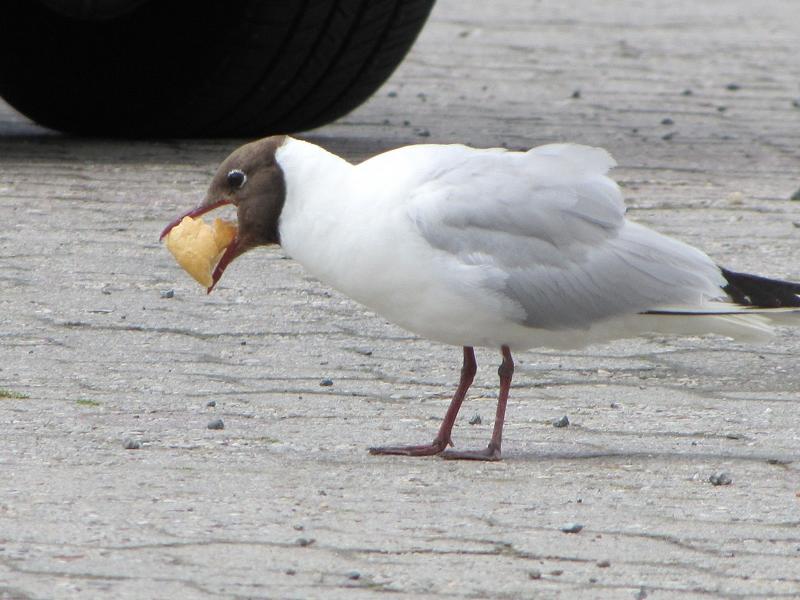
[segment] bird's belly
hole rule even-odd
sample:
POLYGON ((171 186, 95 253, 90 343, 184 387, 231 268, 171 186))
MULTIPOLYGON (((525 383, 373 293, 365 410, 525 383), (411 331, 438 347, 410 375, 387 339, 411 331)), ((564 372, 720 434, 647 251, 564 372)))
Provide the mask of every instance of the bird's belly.
POLYGON ((477 306, 445 290, 428 288, 424 290, 415 290, 388 297, 377 297, 373 295, 359 300, 366 306, 397 325, 420 336, 442 343, 465 346, 491 346, 498 347, 505 343, 501 338, 500 333, 503 323, 486 311, 485 307, 477 306))
POLYGON ((524 350, 536 347, 565 348, 580 348, 594 341, 607 339, 607 335, 589 330, 571 329, 550 330, 528 327, 481 302, 471 301, 445 290, 428 288, 426 291, 407 296, 407 300, 400 299, 372 298, 356 299, 388 320, 411 332, 428 339, 449 345, 497 348, 507 346, 514 350, 524 350))
POLYGON ((512 317, 516 307, 510 305, 508 298, 501 298, 481 287, 478 276, 468 272, 454 275, 451 265, 444 265, 426 249, 416 252, 406 250, 402 256, 384 257, 380 262, 380 268, 372 268, 370 264, 351 264, 353 277, 330 282, 334 287, 400 327, 431 340, 453 345, 498 347, 502 345, 536 345, 530 338, 536 331, 522 325, 512 317), (453 277, 463 278, 458 285, 453 285, 453 277), (474 285, 462 285, 471 278, 475 279, 474 285))

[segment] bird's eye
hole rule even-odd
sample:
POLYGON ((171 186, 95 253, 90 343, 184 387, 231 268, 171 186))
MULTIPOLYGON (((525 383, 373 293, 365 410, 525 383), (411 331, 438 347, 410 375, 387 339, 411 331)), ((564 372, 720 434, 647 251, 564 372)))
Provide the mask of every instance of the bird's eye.
POLYGON ((227 177, 227 181, 229 185, 233 188, 237 189, 242 188, 245 184, 247 180, 247 176, 241 169, 235 169, 228 172, 227 177))

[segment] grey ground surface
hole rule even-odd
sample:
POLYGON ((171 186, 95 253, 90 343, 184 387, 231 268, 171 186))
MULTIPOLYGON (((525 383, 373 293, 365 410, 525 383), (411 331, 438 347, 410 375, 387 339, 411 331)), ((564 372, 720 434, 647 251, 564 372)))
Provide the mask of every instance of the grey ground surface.
MULTIPOLYGON (((0 105, 0 598, 577 598, 800 598, 800 330, 782 329, 772 343, 749 347, 718 338, 628 340, 575 352, 522 352, 509 406, 503 463, 483 464, 366 455, 368 444, 430 441, 458 376, 460 351, 416 339, 309 278, 278 250, 259 250, 236 262, 210 297, 178 269, 156 238, 164 223, 199 200, 216 165, 241 140, 144 143, 72 139, 44 131, 0 105), (708 477, 724 470, 733 484, 713 487, 708 477), (584 525, 576 535, 559 530, 570 521, 584 525), (550 421, 567 414, 572 425, 555 429, 550 421), (224 430, 208 430, 208 422, 223 418, 224 430), (126 438, 142 444, 138 451, 122 447, 126 438)), ((632 217, 699 246, 730 268, 800 279, 800 203, 788 200, 800 186, 800 64, 797 47, 800 6, 795 0, 560 2, 441 0, 408 60, 372 100, 347 118, 305 136, 354 160, 403 143, 464 141, 475 145, 521 147, 565 139, 607 147, 615 156, 632 217)), ((495 401, 497 352, 479 351, 479 375, 453 436, 459 447, 482 447, 490 436, 495 401), (483 424, 467 424, 477 412, 483 424)))

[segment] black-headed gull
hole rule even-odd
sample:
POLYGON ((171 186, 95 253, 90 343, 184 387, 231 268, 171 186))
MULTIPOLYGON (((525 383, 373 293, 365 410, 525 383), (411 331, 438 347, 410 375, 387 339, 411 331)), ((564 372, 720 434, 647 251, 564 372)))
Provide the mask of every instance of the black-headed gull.
POLYGON ((713 333, 753 339, 771 333, 769 321, 795 313, 800 304, 800 285, 721 269, 704 252, 628 220, 619 187, 606 174, 616 163, 604 149, 572 144, 551 144, 520 152, 453 145, 415 145, 388 151, 355 166, 316 145, 286 136, 273 136, 240 147, 221 164, 202 203, 167 226, 162 237, 186 215, 195 217, 229 203, 237 207, 239 234, 227 248, 213 274, 214 286, 231 261, 255 246, 277 244, 316 277, 411 332, 447 344, 462 346, 464 354, 461 380, 435 439, 429 445, 373 447, 371 453, 486 460, 499 460, 505 408, 514 367, 511 351, 541 346, 564 348, 649 332, 713 333), (476 371, 473 346, 488 346, 501 349, 500 389, 492 439, 485 451, 448 451, 454 421, 476 371))

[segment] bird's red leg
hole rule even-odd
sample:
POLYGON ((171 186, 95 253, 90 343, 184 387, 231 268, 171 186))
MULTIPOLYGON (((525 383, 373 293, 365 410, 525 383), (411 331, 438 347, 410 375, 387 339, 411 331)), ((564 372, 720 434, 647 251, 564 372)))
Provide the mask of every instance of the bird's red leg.
POLYGON ((452 445, 451 434, 454 423, 462 403, 474 378, 477 367, 473 348, 464 346, 463 351, 464 355, 460 381, 457 389, 441 424, 437 436, 430 444, 413 446, 394 446, 374 447, 369 449, 370 454, 387 454, 413 456, 427 456, 441 453, 448 445, 452 445))
POLYGON ((500 460, 501 452, 502 435, 507 401, 514 369, 514 363, 508 346, 501 346, 503 360, 498 370, 500 381, 500 388, 492 437, 487 449, 480 451, 460 451, 448 450, 439 454, 444 458, 449 459, 495 461, 500 460))

